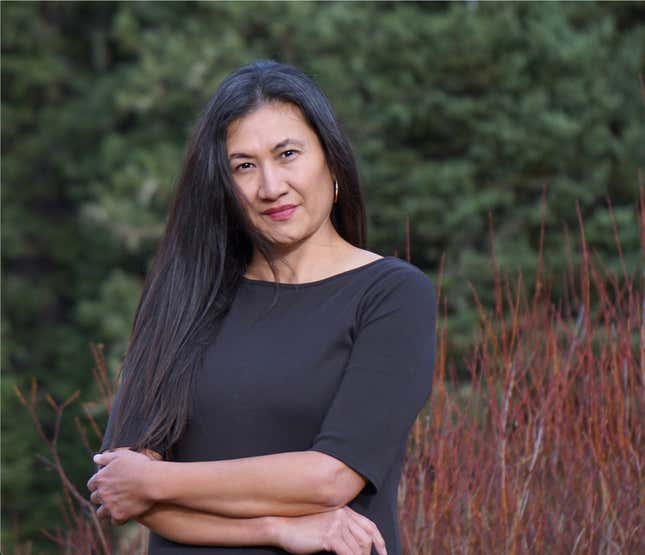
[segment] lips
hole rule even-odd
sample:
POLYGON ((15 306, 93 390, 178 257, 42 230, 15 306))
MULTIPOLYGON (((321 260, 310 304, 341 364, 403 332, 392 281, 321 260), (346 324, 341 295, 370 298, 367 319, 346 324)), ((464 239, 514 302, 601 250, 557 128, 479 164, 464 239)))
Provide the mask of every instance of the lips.
POLYGON ((282 221, 286 221, 290 219, 292 215, 297 209, 297 205, 285 205, 285 207, 278 207, 278 209, 272 209, 267 213, 262 213, 275 222, 282 221))
POLYGON ((290 210, 296 207, 296 205, 295 205, 287 204, 289 205, 284 205, 269 209, 262 212, 262 214, 268 215, 275 214, 286 211, 290 210))

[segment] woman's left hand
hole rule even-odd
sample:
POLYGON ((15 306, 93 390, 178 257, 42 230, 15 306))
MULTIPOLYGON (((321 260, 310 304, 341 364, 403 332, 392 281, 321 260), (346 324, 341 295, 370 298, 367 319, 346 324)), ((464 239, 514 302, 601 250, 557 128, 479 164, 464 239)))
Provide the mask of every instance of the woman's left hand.
POLYGON ((88 489, 92 492, 90 499, 93 504, 100 505, 97 511, 98 518, 103 519, 112 518, 114 523, 120 525, 150 509, 154 502, 150 493, 149 483, 145 479, 150 476, 149 466, 153 464, 155 456, 133 451, 126 448, 106 452, 94 456, 94 462, 104 466, 91 477, 87 484, 88 489))

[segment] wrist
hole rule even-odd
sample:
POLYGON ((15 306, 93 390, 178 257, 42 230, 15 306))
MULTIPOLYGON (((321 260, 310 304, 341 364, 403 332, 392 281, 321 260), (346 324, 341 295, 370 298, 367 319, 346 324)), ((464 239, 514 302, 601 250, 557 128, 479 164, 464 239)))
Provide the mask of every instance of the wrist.
POLYGON ((164 482, 163 475, 164 469, 161 465, 165 464, 165 461, 157 460, 149 460, 145 469, 143 478, 144 482, 144 495, 150 502, 157 503, 163 501, 164 497, 163 486, 164 482))
POLYGON ((262 518, 265 532, 267 540, 269 541, 271 546, 276 547, 282 547, 282 541, 284 530, 285 518, 277 516, 267 516, 262 518))

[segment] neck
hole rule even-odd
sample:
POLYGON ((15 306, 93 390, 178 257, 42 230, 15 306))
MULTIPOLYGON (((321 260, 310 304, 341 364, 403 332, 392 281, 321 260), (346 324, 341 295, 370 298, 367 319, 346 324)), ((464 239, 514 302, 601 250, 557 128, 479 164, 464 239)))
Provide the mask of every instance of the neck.
POLYGON ((274 276, 268 263, 258 251, 254 251, 253 257, 245 275, 250 278, 271 281, 277 280, 282 283, 300 283, 317 280, 332 273, 334 268, 340 266, 355 248, 336 233, 334 237, 325 240, 319 239, 315 240, 311 239, 289 248, 276 248, 271 255, 278 275, 274 276))

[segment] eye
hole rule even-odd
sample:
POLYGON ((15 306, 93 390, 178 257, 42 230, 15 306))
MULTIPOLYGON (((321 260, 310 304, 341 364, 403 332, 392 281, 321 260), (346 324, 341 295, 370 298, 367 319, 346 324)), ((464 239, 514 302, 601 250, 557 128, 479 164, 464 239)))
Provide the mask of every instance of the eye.
POLYGON ((290 149, 281 153, 281 156, 285 156, 287 159, 288 158, 294 157, 292 156, 297 153, 297 151, 292 149, 290 149), (284 155, 289 155, 287 154, 291 153, 291 156, 287 156, 284 155))
POLYGON ((248 169, 249 166, 252 165, 251 163, 247 162, 239 164, 235 167, 235 171, 243 170, 248 169))

